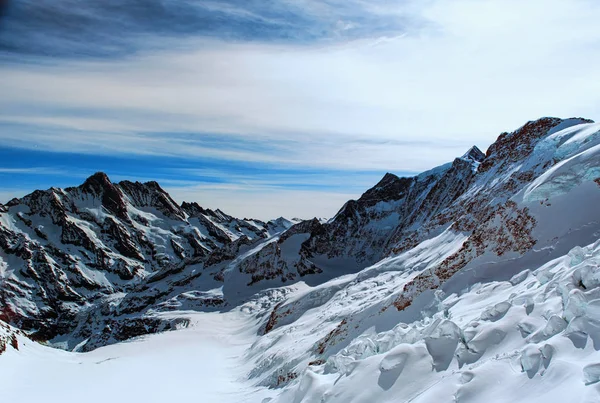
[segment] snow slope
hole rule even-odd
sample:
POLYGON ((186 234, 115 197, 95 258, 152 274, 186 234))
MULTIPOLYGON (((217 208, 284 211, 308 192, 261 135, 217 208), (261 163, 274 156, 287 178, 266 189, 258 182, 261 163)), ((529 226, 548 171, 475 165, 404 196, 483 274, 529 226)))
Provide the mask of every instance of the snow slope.
POLYGON ((354 326, 370 314, 361 310, 359 300, 351 303, 356 309, 350 311, 334 298, 321 309, 307 311, 295 325, 284 327, 265 337, 280 338, 284 332, 294 338, 291 351, 301 351, 294 346, 304 342, 310 351, 315 339, 326 331, 320 331, 324 311, 330 319, 346 318, 341 327, 332 323, 329 328, 342 329, 327 340, 331 352, 314 364, 299 365, 288 370, 299 372, 294 382, 279 395, 275 402, 462 402, 595 402, 600 401, 600 319, 600 241, 583 248, 577 247, 567 255, 551 261, 534 270, 524 270, 507 281, 492 281, 474 284, 462 293, 439 295, 434 304, 427 307, 428 312, 422 319, 397 323, 388 331, 383 314, 375 319, 372 327, 364 330, 354 326))
POLYGON ((236 312, 231 314, 189 313, 190 327, 178 331, 163 333, 101 348, 89 353, 73 353, 42 346, 22 336, 18 336, 19 346, 18 351, 10 347, 0 357, 0 381, 3 401, 30 403, 42 401, 52 403, 107 402, 138 402, 193 401, 221 403, 236 402, 258 402, 273 393, 265 388, 258 388, 243 380, 249 367, 244 363, 243 355, 248 343, 252 338, 253 323, 243 314, 236 312))

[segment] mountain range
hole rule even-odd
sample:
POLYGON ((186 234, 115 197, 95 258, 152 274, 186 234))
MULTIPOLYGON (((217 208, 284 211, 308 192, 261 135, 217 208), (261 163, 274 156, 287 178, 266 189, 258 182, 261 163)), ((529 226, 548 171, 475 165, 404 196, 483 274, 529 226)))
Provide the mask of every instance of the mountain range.
MULTIPOLYGON (((221 320, 232 317, 249 336, 242 356, 247 369, 241 376, 258 391, 231 400, 287 402, 452 401, 477 402, 494 393, 493 379, 516 365, 516 375, 506 376, 506 385, 533 389, 526 401, 548 401, 544 396, 579 396, 580 401, 598 401, 600 374, 600 270, 600 125, 583 118, 542 118, 500 135, 485 153, 474 146, 453 161, 409 178, 388 173, 357 200, 349 200, 331 220, 241 219, 188 202, 178 204, 155 182, 113 182, 99 171, 75 188, 40 190, 0 205, 0 322, 0 351, 15 351, 26 342, 34 355, 51 347, 86 354, 163 337, 211 328, 221 329, 221 320)), ((500 402, 522 398, 508 389, 500 402)))

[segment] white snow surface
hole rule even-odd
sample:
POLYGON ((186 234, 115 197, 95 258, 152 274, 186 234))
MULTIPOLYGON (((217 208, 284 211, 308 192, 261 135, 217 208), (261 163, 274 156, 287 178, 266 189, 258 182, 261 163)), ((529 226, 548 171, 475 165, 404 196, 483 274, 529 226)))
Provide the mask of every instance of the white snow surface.
POLYGON ((474 284, 462 292, 445 295, 439 290, 421 317, 409 321, 392 307, 382 311, 401 284, 411 277, 410 271, 396 271, 403 264, 432 265, 432 250, 437 250, 441 257, 450 252, 448 244, 460 245, 464 239, 457 236, 452 242, 447 234, 443 234, 422 249, 422 262, 414 251, 383 262, 356 275, 350 275, 313 288, 300 283, 286 288, 291 319, 265 335, 259 330, 269 311, 264 304, 269 292, 227 313, 172 312, 168 314, 190 318, 189 328, 144 337, 98 349, 89 353, 71 353, 43 346, 19 335, 19 351, 9 347, 0 357, 0 376, 4 400, 14 402, 97 402, 160 401, 245 402, 504 402, 599 402, 600 395, 600 240, 591 245, 574 248, 566 255, 543 264, 534 270, 525 270, 506 281, 490 281, 474 284), (317 353, 318 345, 327 338, 324 354, 317 353))
POLYGON ((339 340, 345 347, 329 357, 323 365, 308 366, 293 386, 283 391, 276 402, 531 402, 600 402, 600 294, 599 284, 600 241, 583 248, 575 248, 567 255, 549 262, 532 272, 524 271, 509 280, 475 284, 462 294, 453 294, 441 297, 435 314, 411 323, 399 323, 390 330, 379 331, 372 329, 357 336, 351 326, 344 337, 352 341, 339 340))
POLYGON ((43 346, 18 335, 19 351, 9 347, 0 357, 0 383, 2 390, 2 401, 9 402, 87 403, 104 402, 162 402, 169 401, 184 402, 188 401, 221 403, 234 402, 259 402, 273 393, 265 388, 254 387, 244 378, 248 370, 248 364, 244 362, 243 355, 255 333, 252 318, 238 311, 227 314, 189 312, 191 324, 188 328, 154 335, 100 348, 89 353, 72 353, 43 346))
POLYGON ((561 161, 546 171, 529 185, 525 191, 524 196, 525 201, 545 200, 553 196, 566 193, 583 182, 600 178, 600 124, 581 124, 557 132, 543 139, 536 147, 534 155, 541 155, 552 152, 552 157, 561 161))

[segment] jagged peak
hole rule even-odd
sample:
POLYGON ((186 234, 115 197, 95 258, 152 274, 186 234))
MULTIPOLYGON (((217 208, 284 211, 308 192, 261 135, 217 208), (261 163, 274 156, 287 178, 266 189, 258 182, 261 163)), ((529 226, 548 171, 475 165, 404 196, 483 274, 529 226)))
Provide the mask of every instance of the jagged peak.
POLYGON ((394 174, 388 172, 383 177, 375 186, 368 190, 359 198, 358 202, 363 203, 372 204, 381 201, 401 199, 405 193, 410 187, 414 180, 414 178, 400 177, 394 174))
POLYGON ((87 178, 87 180, 99 180, 111 182, 108 176, 105 172, 99 171, 96 172, 87 178))
POLYGON ((323 225, 317 217, 307 220, 302 221, 291 226, 286 231, 282 233, 278 242, 283 242, 287 239, 293 235, 303 233, 308 233, 312 235, 319 233, 323 231, 323 225))
POLYGON ((474 145, 461 157, 461 159, 476 162, 482 162, 485 157, 485 155, 478 147, 474 145))
POLYGON ((197 210, 204 211, 205 209, 200 206, 197 202, 190 202, 184 201, 181 203, 181 207, 186 210, 197 210))
POLYGON ((148 181, 143 183, 143 185, 147 187, 161 192, 166 193, 164 190, 157 181, 148 181))
POLYGON ((5 207, 12 207, 17 205, 21 203, 21 200, 18 198, 12 198, 12 199, 8 201, 5 205, 5 207))
POLYGON ((268 221, 270 223, 284 223, 288 222, 292 223, 292 220, 290 220, 282 216, 276 218, 268 221))
POLYGON ((157 191, 164 193, 166 193, 161 187, 158 182, 154 181, 150 181, 144 182, 137 181, 123 180, 118 183, 119 186, 124 187, 131 189, 141 189, 157 191))
POLYGON ((156 193, 161 194, 168 198, 173 204, 178 205, 171 198, 169 194, 160 186, 158 182, 154 181, 149 181, 145 182, 124 180, 120 182, 119 181, 118 186, 124 191, 131 196, 135 193, 141 193, 154 194, 156 193))
POLYGON ((262 224, 269 227, 273 227, 287 229, 296 224, 296 222, 294 222, 282 216, 275 219, 272 219, 267 222, 262 224))
POLYGON ((125 180, 118 183, 119 188, 128 196, 132 205, 136 207, 146 207, 150 206, 155 207, 161 211, 166 215, 181 220, 185 220, 185 214, 180 205, 176 203, 166 191, 155 181, 150 181, 143 183, 138 181, 134 182, 125 180))
POLYGON ((210 209, 206 209, 201 206, 196 202, 191 202, 183 201, 181 204, 181 209, 185 212, 192 217, 200 215, 198 214, 213 216, 214 212, 210 209))
POLYGON ((109 178, 107 174, 103 172, 96 172, 85 180, 83 184, 79 187, 83 190, 92 190, 90 189, 96 190, 105 188, 113 185, 109 178))
POLYGON ((380 181, 380 183, 390 182, 391 181, 401 179, 396 175, 392 173, 388 172, 387 172, 380 181))
POLYGON ((57 200, 55 188, 51 188, 46 190, 41 190, 37 189, 21 198, 14 197, 5 204, 6 207, 13 207, 23 203, 27 204, 32 200, 42 200, 42 199, 46 200, 47 197, 52 197, 57 200))
MULTIPOLYGON (((201 214, 213 219, 220 221, 230 221, 236 219, 219 209, 213 210, 208 208, 204 208, 196 202, 185 202, 185 201, 181 204, 181 208, 191 216, 195 216, 201 214)), ((253 220, 245 218, 242 220, 248 221, 253 220)))
MULTIPOLYGON (((348 219, 354 216, 356 212, 356 207, 358 204, 357 200, 352 199, 347 201, 330 221, 333 222, 337 221, 340 219, 348 219)), ((313 220, 317 218, 315 216, 315 218, 313 220)))
POLYGON ((212 216, 219 220, 224 221, 233 221, 234 219, 235 218, 231 216, 221 210, 217 208, 216 210, 212 211, 212 216))
POLYGON ((102 205, 109 211, 118 217, 124 220, 128 220, 126 203, 123 199, 123 195, 119 188, 112 183, 106 173, 102 172, 97 172, 90 177, 78 188, 84 193, 91 194, 95 196, 100 196, 102 205))

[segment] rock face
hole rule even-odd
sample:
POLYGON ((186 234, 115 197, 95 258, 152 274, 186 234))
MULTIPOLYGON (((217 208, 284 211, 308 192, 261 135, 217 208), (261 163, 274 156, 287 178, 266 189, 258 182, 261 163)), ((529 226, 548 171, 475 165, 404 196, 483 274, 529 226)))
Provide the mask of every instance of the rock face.
MULTIPOLYGON (((600 128, 584 119, 544 118, 528 123, 512 133, 503 133, 485 154, 474 146, 456 160, 413 177, 401 177, 388 173, 357 200, 349 200, 331 220, 292 221, 281 218, 269 222, 231 217, 219 210, 204 209, 196 203, 177 204, 156 182, 111 182, 103 172, 91 176, 79 187, 38 191, 0 206, 0 319, 45 339, 66 340, 68 349, 80 345, 85 350, 146 333, 186 326, 184 319, 163 320, 156 313, 162 311, 228 309, 265 290, 301 279, 312 286, 343 274, 354 273, 381 260, 422 249, 426 242, 448 232, 465 241, 434 266, 412 277, 389 304, 401 312, 411 306, 420 294, 442 287, 472 263, 526 255, 538 247, 552 249, 563 232, 573 230, 566 225, 544 226, 549 214, 555 214, 547 195, 569 185, 568 177, 591 182, 600 194, 596 147, 600 142, 600 128)), ((269 330, 294 317, 293 308, 277 305, 270 314, 269 330)), ((581 215, 595 214, 582 208, 581 215)))

